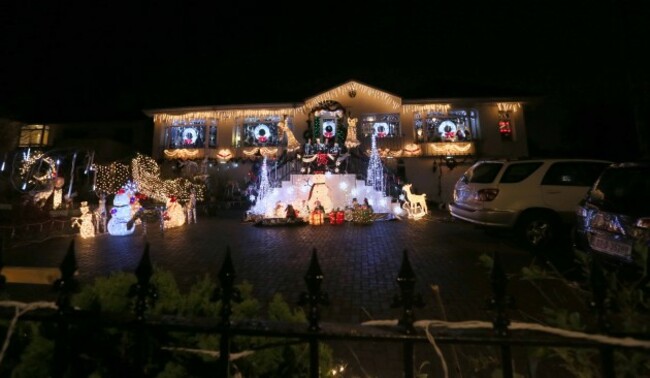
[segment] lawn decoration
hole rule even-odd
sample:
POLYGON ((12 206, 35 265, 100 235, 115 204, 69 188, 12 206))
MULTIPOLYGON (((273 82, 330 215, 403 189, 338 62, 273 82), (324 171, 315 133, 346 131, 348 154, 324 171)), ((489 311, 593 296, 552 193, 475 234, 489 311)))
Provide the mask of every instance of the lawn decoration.
POLYGON ((80 236, 83 238, 90 238, 95 236, 95 228, 93 224, 93 213, 90 212, 87 201, 82 201, 80 205, 81 217, 72 217, 72 227, 80 227, 80 236))
POLYGON ((406 200, 402 207, 406 212, 408 218, 417 220, 421 218, 428 213, 428 210, 426 202, 426 194, 415 194, 411 192, 412 184, 405 184, 402 189, 406 195, 406 200))

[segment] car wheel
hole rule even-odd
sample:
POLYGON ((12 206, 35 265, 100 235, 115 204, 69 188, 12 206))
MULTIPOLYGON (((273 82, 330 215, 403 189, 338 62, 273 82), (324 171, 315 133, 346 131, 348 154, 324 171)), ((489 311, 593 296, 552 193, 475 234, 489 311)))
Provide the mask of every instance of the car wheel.
POLYGON ((536 212, 525 213, 518 222, 516 232, 518 237, 525 247, 530 249, 537 250, 550 246, 557 239, 558 225, 556 220, 551 214, 536 211, 536 212))

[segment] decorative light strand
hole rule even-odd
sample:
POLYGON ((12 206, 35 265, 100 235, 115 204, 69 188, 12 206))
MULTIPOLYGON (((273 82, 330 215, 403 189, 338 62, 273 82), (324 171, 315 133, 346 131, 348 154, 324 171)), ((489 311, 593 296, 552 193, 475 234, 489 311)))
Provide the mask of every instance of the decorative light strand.
POLYGON ((366 183, 367 185, 372 187, 376 190, 382 193, 385 193, 385 187, 383 177, 383 167, 376 143, 376 136, 373 132, 371 139, 372 143, 371 144, 372 148, 369 162, 368 167, 366 183))
POLYGON ((398 97, 351 80, 350 82, 346 83, 307 100, 303 108, 303 112, 306 112, 317 106, 320 103, 350 92, 350 91, 361 92, 372 97, 388 102, 392 106, 393 110, 399 108, 401 104, 401 99, 398 97))
POLYGON ((438 113, 447 114, 452 105, 448 104, 429 103, 431 104, 408 104, 402 106, 402 111, 406 113, 407 112, 431 112, 438 113))
POLYGON ((196 119, 220 119, 237 118, 252 117, 261 118, 276 115, 294 115, 301 108, 264 108, 262 109, 230 109, 206 111, 192 112, 181 114, 176 114, 160 113, 154 115, 154 123, 172 124, 174 121, 187 122, 196 119))
POLYGON ((518 109, 521 108, 521 103, 517 102, 501 102, 497 103, 498 112, 517 112, 518 109))

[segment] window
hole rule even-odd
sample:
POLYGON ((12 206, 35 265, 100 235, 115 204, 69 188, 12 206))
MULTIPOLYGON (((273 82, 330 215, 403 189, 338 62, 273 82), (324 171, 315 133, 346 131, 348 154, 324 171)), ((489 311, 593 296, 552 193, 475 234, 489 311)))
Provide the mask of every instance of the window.
POLYGON ((542 180, 542 185, 580 186, 592 186, 600 174, 608 164, 607 163, 585 162, 557 162, 552 165, 542 180))
POLYGON ((280 116, 271 116, 263 118, 248 117, 241 119, 241 125, 237 127, 235 138, 236 145, 240 144, 246 147, 278 146, 280 143, 278 124, 283 118, 280 116))
POLYGON ((49 135, 50 127, 45 125, 28 125, 26 126, 22 126, 21 128, 19 140, 19 147, 26 147, 45 146, 49 144, 49 135))
POLYGON ((447 113, 435 112, 429 112, 425 114, 418 112, 414 114, 415 129, 417 142, 464 142, 474 140, 478 134, 478 112, 475 110, 451 110, 447 113))
POLYGON ((217 148, 217 129, 216 120, 208 121, 204 119, 194 119, 189 121, 176 121, 165 129, 165 148, 170 149, 201 148, 206 148, 206 139, 209 148, 217 148))
POLYGON ((489 183, 493 182, 496 177, 501 169, 503 165, 502 163, 490 162, 485 163, 481 163, 475 166, 471 169, 467 171, 464 175, 462 179, 464 183, 489 183))
POLYGON ((396 113, 390 113, 386 114, 365 114, 361 116, 361 131, 365 137, 375 134, 377 138, 384 138, 401 137, 400 120, 400 115, 396 113))
POLYGON ((501 178, 500 183, 517 183, 522 181, 527 178, 540 167, 544 163, 540 162, 532 162, 528 163, 522 163, 512 164, 507 167, 501 178))

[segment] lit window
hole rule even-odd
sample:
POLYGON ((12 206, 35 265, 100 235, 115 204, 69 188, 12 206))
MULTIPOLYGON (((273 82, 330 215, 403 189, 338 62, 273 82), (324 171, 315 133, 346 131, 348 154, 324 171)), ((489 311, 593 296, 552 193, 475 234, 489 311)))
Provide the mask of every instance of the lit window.
POLYGON ((400 116, 396 113, 390 113, 388 114, 365 114, 361 116, 361 133, 367 137, 374 134, 377 138, 386 138, 399 137, 401 136, 400 123, 400 116))
POLYGON ((475 140, 478 134, 478 112, 475 110, 451 110, 447 113, 431 112, 424 114, 418 112, 414 114, 414 118, 416 138, 417 142, 465 142, 475 140))
POLYGON ((280 145, 280 139, 278 127, 278 123, 282 120, 282 116, 271 116, 263 118, 249 117, 241 119, 241 124, 236 129, 235 142, 237 146, 241 145, 247 147, 277 146, 280 145))
POLYGON ((207 147, 212 148, 217 148, 217 130, 216 119, 208 122, 204 119, 195 119, 188 121, 176 121, 171 125, 166 127, 165 132, 165 148, 170 149, 205 148, 207 142, 207 147))
POLYGON ((49 133, 50 127, 45 125, 27 125, 21 127, 19 142, 19 147, 27 147, 44 146, 48 145, 49 139, 49 133))

